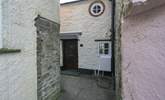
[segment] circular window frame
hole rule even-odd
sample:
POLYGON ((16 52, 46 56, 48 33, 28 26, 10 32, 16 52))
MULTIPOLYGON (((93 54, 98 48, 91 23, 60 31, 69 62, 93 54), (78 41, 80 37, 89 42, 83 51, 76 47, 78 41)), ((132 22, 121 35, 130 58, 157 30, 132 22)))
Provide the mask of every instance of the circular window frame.
POLYGON ((104 13, 105 9, 105 3, 104 5, 103 1, 98 0, 100 1, 95 1, 90 4, 88 11, 90 15, 96 17, 100 16, 104 13), (103 9, 100 14, 96 15, 95 16, 92 12, 92 9, 91 9, 94 4, 95 4, 98 3, 102 5, 103 9))

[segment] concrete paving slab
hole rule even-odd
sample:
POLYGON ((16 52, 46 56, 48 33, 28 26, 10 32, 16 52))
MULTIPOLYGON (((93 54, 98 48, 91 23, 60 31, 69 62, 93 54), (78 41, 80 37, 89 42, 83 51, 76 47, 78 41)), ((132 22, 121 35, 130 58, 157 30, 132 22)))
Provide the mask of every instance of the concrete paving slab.
POLYGON ((112 84, 112 78, 110 77, 97 78, 91 75, 86 75, 74 76, 62 75, 62 88, 63 92, 61 98, 60 96, 59 100, 115 100, 115 92, 113 91, 112 84))

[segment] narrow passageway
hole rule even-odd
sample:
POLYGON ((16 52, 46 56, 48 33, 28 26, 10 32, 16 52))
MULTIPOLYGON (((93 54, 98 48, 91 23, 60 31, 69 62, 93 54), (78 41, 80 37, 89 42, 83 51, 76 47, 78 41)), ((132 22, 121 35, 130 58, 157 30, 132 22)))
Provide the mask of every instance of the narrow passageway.
POLYGON ((114 73, 114 72, 111 60, 112 56, 112 40, 111 38, 112 34, 111 30, 112 14, 112 0, 61 0, 60 9, 60 35, 59 33, 60 39, 60 64, 62 71, 62 94, 59 100, 115 100, 115 93, 113 89, 112 78, 110 75, 102 77, 97 77, 92 74, 98 75, 100 71, 101 72, 109 73, 114 73), (86 74, 88 71, 93 73, 86 74), (86 71, 85 74, 80 71, 86 71))
POLYGON ((100 77, 99 79, 91 75, 84 75, 76 76, 62 75, 62 94, 59 100, 115 100, 115 95, 112 86, 112 81, 111 77, 104 77, 101 79, 100 77))

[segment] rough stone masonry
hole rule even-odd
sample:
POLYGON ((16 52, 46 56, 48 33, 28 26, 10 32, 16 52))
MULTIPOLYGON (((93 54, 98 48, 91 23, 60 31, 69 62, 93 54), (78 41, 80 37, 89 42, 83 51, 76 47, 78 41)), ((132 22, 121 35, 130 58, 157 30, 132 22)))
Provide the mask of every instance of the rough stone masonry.
POLYGON ((38 100, 52 100, 57 98, 58 94, 60 91, 60 70, 59 66, 60 62, 59 56, 60 58, 59 51, 59 34, 58 36, 59 30, 59 24, 45 18, 39 16, 34 20, 36 21, 37 33, 37 62, 38 86, 38 100))

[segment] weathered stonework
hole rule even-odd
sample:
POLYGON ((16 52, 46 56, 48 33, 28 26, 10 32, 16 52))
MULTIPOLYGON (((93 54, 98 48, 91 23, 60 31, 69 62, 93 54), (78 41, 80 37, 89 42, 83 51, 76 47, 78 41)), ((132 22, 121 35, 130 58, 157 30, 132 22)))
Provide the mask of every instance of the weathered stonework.
POLYGON ((116 0, 115 4, 116 3, 115 13, 116 11, 115 18, 115 36, 114 34, 115 38, 114 36, 115 40, 114 42, 115 48, 114 46, 115 51, 114 56, 115 54, 115 70, 116 86, 116 100, 122 100, 122 84, 121 82, 122 78, 121 74, 122 76, 121 70, 122 66, 121 65, 122 60, 121 57, 122 57, 121 52, 121 31, 122 19, 124 15, 125 11, 124 13, 124 0, 116 0))
POLYGON ((37 33, 37 62, 38 86, 38 100, 55 100, 60 92, 60 63, 59 42, 59 24, 47 19, 46 19, 39 16, 34 20, 36 21, 37 33))

